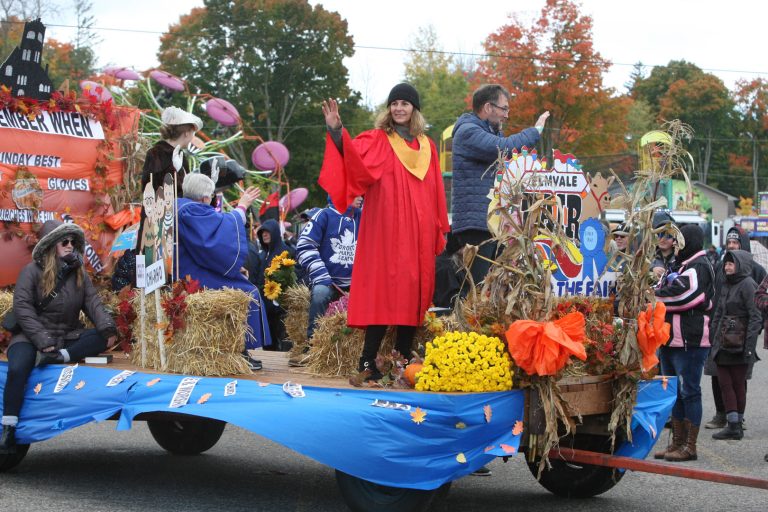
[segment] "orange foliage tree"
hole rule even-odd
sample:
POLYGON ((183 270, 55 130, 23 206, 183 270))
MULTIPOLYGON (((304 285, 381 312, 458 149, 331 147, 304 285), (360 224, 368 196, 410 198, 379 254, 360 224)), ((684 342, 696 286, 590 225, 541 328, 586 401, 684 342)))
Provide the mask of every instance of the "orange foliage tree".
POLYGON ((512 15, 510 22, 488 37, 484 43, 487 56, 480 61, 473 83, 476 87, 484 83, 500 83, 512 93, 507 131, 514 132, 532 125, 541 112, 549 110, 551 114, 542 138, 542 149, 548 156, 553 148, 575 153, 581 159, 591 156, 621 153, 626 151, 627 116, 632 100, 626 97, 615 97, 614 90, 603 86, 603 75, 611 64, 594 49, 592 38, 592 18, 580 13, 577 3, 571 0, 547 0, 538 20, 529 25, 512 15))

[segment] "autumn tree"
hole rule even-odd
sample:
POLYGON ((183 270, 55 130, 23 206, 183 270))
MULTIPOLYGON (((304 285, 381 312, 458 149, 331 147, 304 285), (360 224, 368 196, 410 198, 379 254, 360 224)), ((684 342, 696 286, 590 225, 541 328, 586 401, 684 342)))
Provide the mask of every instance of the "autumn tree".
POLYGON ((469 90, 469 85, 465 71, 455 62, 452 56, 443 52, 438 40, 434 27, 430 25, 421 28, 412 43, 413 50, 405 64, 405 79, 419 91, 422 112, 429 123, 428 135, 438 143, 443 131, 453 124, 466 107, 465 100, 469 90))
POLYGON ((512 15, 510 22, 488 37, 485 42, 487 57, 479 61, 479 68, 473 80, 475 86, 489 82, 503 84, 511 93, 509 121, 506 131, 511 132, 532 126, 540 112, 549 110, 551 114, 542 137, 541 148, 548 155, 553 148, 574 153, 582 159, 595 154, 613 154, 626 152, 627 112, 631 102, 628 98, 614 97, 615 90, 603 86, 603 75, 611 65, 593 46, 591 17, 581 14, 577 2, 570 0, 547 0, 538 20, 529 24, 512 15))
MULTIPOLYGON (((349 126, 355 125, 361 109, 359 96, 348 88, 348 72, 342 61, 353 54, 353 41, 347 30, 347 24, 338 13, 326 11, 322 5, 311 6, 306 0, 205 0, 205 7, 193 9, 185 15, 162 36, 158 57, 162 69, 186 78, 196 92, 208 93, 231 101, 239 110, 247 131, 260 135, 264 140, 284 141, 291 151, 290 176, 304 186, 312 186, 316 181, 322 156, 325 129, 320 110, 321 100, 331 97, 340 99, 345 122, 349 126)), ((239 159, 246 160, 249 153, 244 148, 239 159)))
POLYGON ((753 194, 755 198, 760 189, 759 178, 763 150, 768 140, 768 81, 762 78, 751 80, 739 80, 736 84, 736 89, 733 96, 736 103, 737 114, 740 122, 740 133, 750 138, 744 153, 750 155, 749 160, 753 183, 753 194))

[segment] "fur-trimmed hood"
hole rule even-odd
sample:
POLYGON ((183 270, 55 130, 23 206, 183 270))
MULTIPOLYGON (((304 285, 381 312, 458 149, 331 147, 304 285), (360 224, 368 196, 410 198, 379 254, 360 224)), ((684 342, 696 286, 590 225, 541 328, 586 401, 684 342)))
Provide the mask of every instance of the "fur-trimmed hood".
POLYGON ((72 223, 66 223, 56 220, 50 220, 45 222, 39 232, 39 241, 35 246, 32 252, 32 259, 38 263, 42 263, 42 259, 48 250, 56 245, 61 239, 69 237, 73 239, 75 248, 80 254, 84 253, 85 238, 83 230, 77 225, 72 223))

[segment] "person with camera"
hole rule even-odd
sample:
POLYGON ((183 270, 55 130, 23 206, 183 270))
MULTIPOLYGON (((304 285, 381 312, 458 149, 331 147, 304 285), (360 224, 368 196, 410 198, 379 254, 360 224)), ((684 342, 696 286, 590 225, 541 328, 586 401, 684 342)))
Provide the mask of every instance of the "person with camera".
POLYGON ((712 358, 717 366, 717 373, 720 389, 725 407, 727 423, 726 427, 712 435, 713 439, 722 439, 740 440, 743 436, 742 422, 746 404, 746 378, 749 365, 756 361, 756 349, 757 339, 762 327, 762 315, 755 301, 756 284, 752 277, 752 257, 749 252, 742 250, 728 250, 724 256, 723 263, 725 282, 720 294, 719 302, 713 321, 713 329, 712 358))
POLYGON ((15 433, 23 403, 25 386, 34 367, 47 364, 77 362, 86 357, 97 355, 117 341, 115 322, 103 305, 83 265, 85 238, 82 229, 75 224, 49 220, 43 224, 39 234, 41 238, 32 251, 33 261, 23 268, 18 278, 14 292, 12 312, 16 325, 9 325, 8 318, 2 324, 13 333, 7 353, 8 361, 8 374, 3 396, 2 433, 0 440, 0 453, 14 453, 16 446, 15 433), (93 322, 95 329, 86 329, 79 319, 81 310, 93 322))

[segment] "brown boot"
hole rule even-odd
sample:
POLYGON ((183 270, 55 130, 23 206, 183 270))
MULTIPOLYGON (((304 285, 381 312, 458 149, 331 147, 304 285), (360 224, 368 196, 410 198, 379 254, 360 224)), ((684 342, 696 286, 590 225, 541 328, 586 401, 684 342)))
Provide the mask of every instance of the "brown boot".
POLYGON ((672 439, 669 445, 664 449, 656 451, 654 454, 654 459, 664 459, 667 453, 680 449, 685 443, 686 434, 684 421, 672 418, 671 423, 672 439))
POLYGON ((696 447, 699 430, 699 426, 694 426, 687 420, 685 420, 685 424, 687 433, 685 445, 675 451, 669 452, 665 455, 664 460, 672 462, 679 462, 697 460, 697 454, 696 447))

